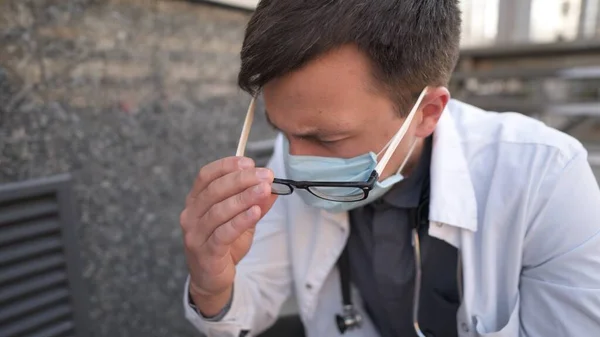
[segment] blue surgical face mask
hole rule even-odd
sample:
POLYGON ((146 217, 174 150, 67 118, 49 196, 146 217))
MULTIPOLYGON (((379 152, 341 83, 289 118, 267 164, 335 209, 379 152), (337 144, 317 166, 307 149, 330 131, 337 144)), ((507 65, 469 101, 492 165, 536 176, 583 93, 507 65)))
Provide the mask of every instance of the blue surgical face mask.
MULTIPOLYGON (((378 154, 371 152, 355 157, 346 159, 333 157, 299 156, 289 154, 289 142, 284 138, 284 159, 287 178, 298 181, 367 181, 370 175, 377 166, 379 154, 388 148, 389 144, 378 154)), ((403 180, 402 170, 407 161, 406 159, 397 173, 381 181, 377 181, 366 199, 354 202, 343 202, 321 199, 304 190, 296 190, 306 204, 333 212, 342 212, 357 208, 372 202, 382 196, 391 189, 393 185, 403 180)), ((337 188, 340 192, 335 192, 335 188, 330 188, 329 192, 334 195, 342 195, 347 188, 337 188)), ((414 148, 414 141, 406 158, 409 158, 414 148)))
MULTIPOLYGON (((289 150, 289 144, 286 138, 284 141, 284 163, 288 179, 299 181, 345 181, 349 182, 366 181, 374 170, 381 174, 391 156, 404 136, 426 92, 425 88, 402 126, 386 146, 377 154, 371 152, 352 158, 342 158, 296 155, 290 155, 289 150), (378 163, 378 157, 384 151, 383 157, 378 163)), ((369 193, 367 198, 356 202, 344 202, 321 199, 304 190, 296 190, 295 193, 299 193, 306 204, 332 212, 341 212, 351 210, 372 202, 382 196, 392 188, 395 184, 405 179, 401 172, 415 147, 416 141, 413 141, 410 149, 404 161, 396 173, 382 181, 377 181, 369 193)), ((333 187, 328 190, 331 194, 339 195, 348 189, 333 187)))

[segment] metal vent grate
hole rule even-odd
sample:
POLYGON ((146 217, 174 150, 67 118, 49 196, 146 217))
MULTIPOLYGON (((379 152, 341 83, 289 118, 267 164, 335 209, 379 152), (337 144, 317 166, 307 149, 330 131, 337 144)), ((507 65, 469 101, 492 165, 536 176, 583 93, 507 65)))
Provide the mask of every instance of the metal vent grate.
POLYGON ((5 185, 0 187, 0 337, 20 337, 87 336, 83 331, 85 310, 83 304, 85 300, 82 293, 73 228, 73 207, 69 188, 70 176, 58 176, 52 178, 5 185))

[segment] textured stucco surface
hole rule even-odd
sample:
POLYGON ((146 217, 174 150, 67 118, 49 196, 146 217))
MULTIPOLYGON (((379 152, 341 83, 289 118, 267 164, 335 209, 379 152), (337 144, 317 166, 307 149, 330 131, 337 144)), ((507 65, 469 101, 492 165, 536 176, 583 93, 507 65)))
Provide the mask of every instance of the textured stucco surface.
MULTIPOLYGON (((239 65, 239 51, 249 13, 208 5, 174 1, 125 0, 115 1, 72 0, 40 1, 9 0, 0 2, 0 177, 0 184, 68 172, 73 175, 78 219, 76 231, 81 251, 82 271, 90 306, 91 336, 197 336, 183 317, 181 301, 186 269, 178 220, 185 196, 197 171, 202 165, 219 157, 233 155, 249 99, 248 95, 237 89, 236 78, 239 65)), ((273 133, 258 114, 251 139, 269 138, 273 133)))

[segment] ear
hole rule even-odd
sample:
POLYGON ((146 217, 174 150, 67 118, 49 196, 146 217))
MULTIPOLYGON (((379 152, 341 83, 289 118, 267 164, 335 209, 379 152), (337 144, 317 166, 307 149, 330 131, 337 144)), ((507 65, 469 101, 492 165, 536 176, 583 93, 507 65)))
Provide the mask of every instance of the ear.
POLYGON ((415 136, 421 138, 425 138, 431 135, 434 131, 441 115, 450 99, 450 95, 449 90, 445 87, 435 87, 429 89, 421 104, 421 118, 420 122, 416 127, 415 136))

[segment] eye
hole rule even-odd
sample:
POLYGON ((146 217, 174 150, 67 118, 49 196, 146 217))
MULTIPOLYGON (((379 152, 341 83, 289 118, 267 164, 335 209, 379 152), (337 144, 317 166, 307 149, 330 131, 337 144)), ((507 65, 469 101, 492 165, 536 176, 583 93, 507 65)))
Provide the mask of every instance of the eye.
POLYGON ((331 149, 332 148, 339 145, 341 140, 344 140, 342 139, 323 139, 317 136, 313 135, 295 135, 294 138, 303 142, 309 143, 318 146, 331 149))
POLYGON ((316 136, 310 135, 296 135, 295 138, 304 142, 313 143, 311 144, 326 146, 331 145, 337 141, 322 140, 316 136))
POLYGON ((318 140, 318 142, 324 145, 329 146, 333 145, 339 142, 339 140, 318 140))
POLYGON ((319 140, 317 141, 317 145, 329 151, 336 151, 342 148, 345 143, 346 142, 342 141, 346 139, 334 139, 330 140, 324 139, 326 140, 319 140))

